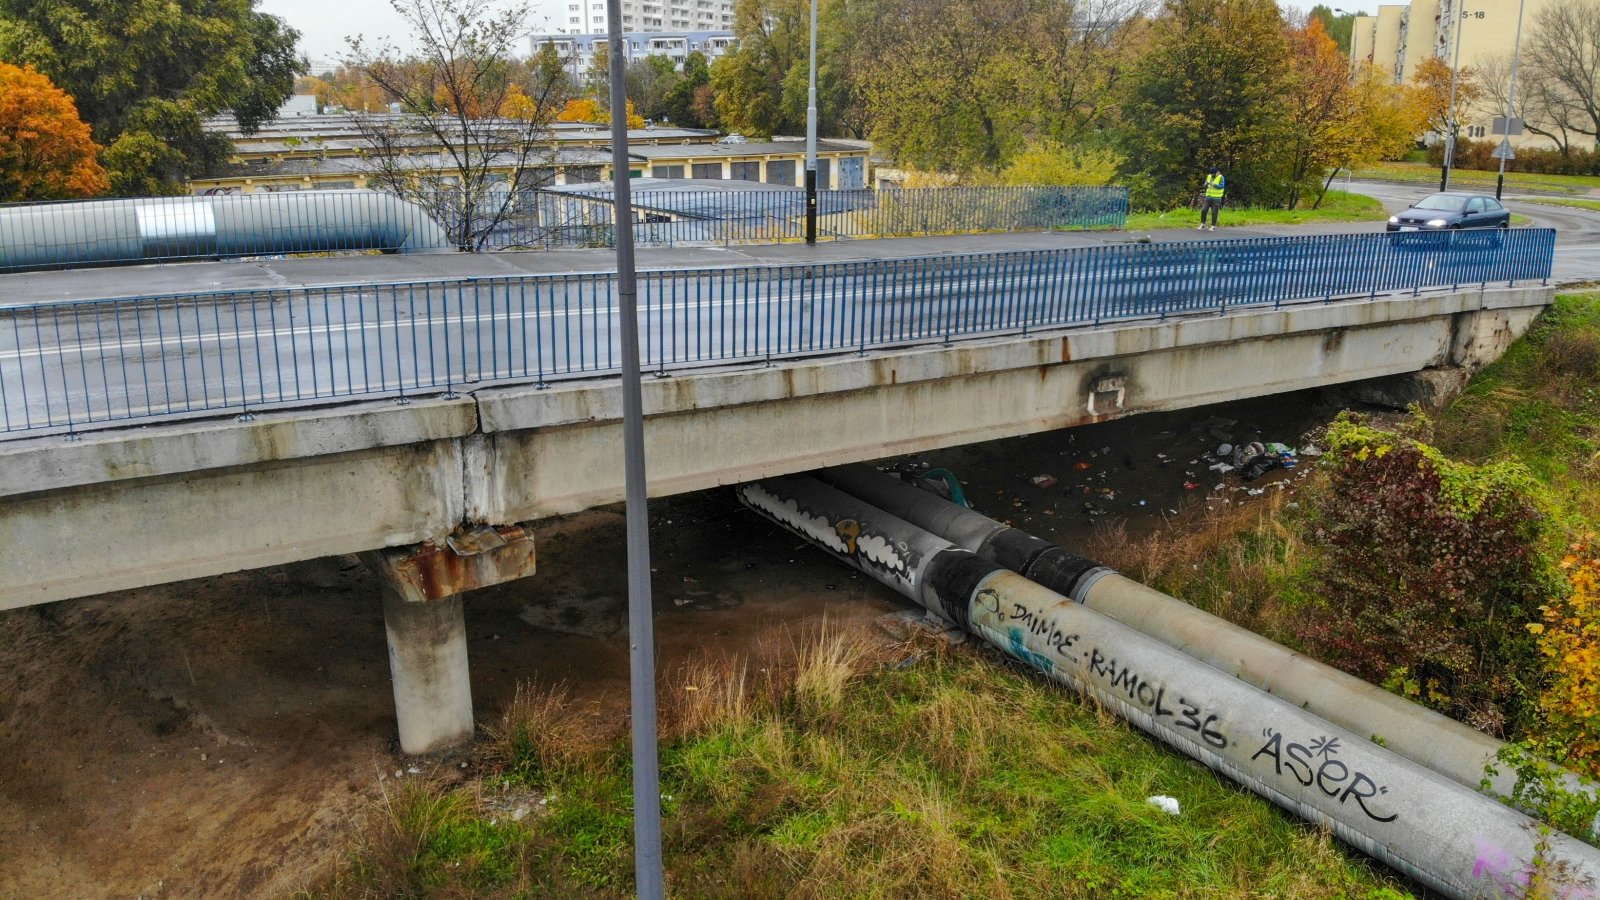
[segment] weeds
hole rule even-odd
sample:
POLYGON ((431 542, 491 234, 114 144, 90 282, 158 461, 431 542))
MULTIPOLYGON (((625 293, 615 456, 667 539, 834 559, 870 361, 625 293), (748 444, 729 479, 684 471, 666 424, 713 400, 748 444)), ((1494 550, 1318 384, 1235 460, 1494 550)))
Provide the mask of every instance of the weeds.
MULTIPOLYGON (((929 638, 898 645, 826 628, 792 642, 790 662, 751 680, 744 662, 698 663, 666 681, 673 726, 662 746, 664 833, 670 890, 679 897, 914 897, 1300 896, 1382 897, 1392 882, 1312 828, 1306 828, 1133 731, 1110 714, 983 650, 948 647, 929 638), (1175 818, 1143 802, 1155 792, 1180 797, 1184 814, 1175 818)), ((567 731, 567 746, 527 750, 530 738, 504 742, 563 715, 563 692, 520 693, 484 752, 509 776, 531 754, 542 762, 521 769, 549 799, 549 813, 526 820, 523 834, 420 825, 466 815, 492 819, 467 786, 444 794, 455 805, 399 818, 419 824, 389 831, 392 845, 359 844, 331 896, 470 894, 477 896, 626 896, 631 888, 628 753, 623 740, 601 745, 567 731), (482 841, 483 858, 467 863, 456 838, 482 841)))

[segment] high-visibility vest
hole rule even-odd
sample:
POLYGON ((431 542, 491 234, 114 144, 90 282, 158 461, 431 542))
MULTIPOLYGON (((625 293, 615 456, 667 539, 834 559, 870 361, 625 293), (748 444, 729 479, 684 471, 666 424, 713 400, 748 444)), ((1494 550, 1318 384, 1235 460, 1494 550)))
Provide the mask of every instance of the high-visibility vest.
POLYGON ((1209 199, 1220 199, 1224 196, 1225 188, 1225 177, 1219 173, 1214 175, 1206 175, 1205 182, 1204 196, 1209 199))

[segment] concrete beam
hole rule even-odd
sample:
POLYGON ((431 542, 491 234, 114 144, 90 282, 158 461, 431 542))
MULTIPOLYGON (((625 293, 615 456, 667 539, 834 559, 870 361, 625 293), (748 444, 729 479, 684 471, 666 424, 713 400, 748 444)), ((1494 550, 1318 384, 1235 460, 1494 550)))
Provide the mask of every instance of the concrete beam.
POLYGON ((252 421, 240 422, 231 418, 170 423, 104 431, 90 431, 74 439, 61 435, 0 442, 0 498, 107 482, 174 475, 437 441, 469 434, 477 429, 477 408, 472 399, 421 398, 399 406, 393 400, 364 401, 317 409, 261 411, 252 421))
MULTIPOLYGON (((1078 425, 1150 411, 1168 410, 1372 378, 1498 356, 1548 302, 1550 291, 1512 290, 1518 305, 1484 312, 1485 293, 1476 289, 1450 294, 1204 316, 901 350, 862 357, 834 357, 676 376, 644 385, 650 495, 662 496, 822 467, 1078 425)), ((623 495, 620 455, 594 449, 620 446, 619 387, 581 383, 541 390, 519 387, 479 391, 481 437, 467 500, 469 516, 486 521, 536 519, 618 501, 623 495)))
POLYGON ((379 577, 401 750, 411 754, 434 753, 471 738, 474 727, 462 593, 532 575, 535 571, 534 539, 524 528, 513 525, 452 534, 442 542, 361 554, 364 562, 379 577))
POLYGON ((0 503, 0 609, 22 606, 426 540, 450 533, 462 520, 460 443, 446 440, 90 484, 11 497, 0 503))
MULTIPOLYGON (((97 432, 77 442, 50 436, 0 444, 0 609, 312 558, 442 539, 463 524, 528 521, 621 500, 620 392, 613 378, 594 378, 551 386, 482 388, 461 399, 358 403, 306 411, 262 411, 254 422, 216 421, 97 432), (87 534, 96 536, 93 554, 78 550, 87 534)), ((1473 289, 1454 292, 1212 313, 962 342, 687 372, 645 384, 650 494, 654 496, 1121 417, 1455 365, 1474 367, 1497 357, 1549 302, 1553 288, 1473 289)))

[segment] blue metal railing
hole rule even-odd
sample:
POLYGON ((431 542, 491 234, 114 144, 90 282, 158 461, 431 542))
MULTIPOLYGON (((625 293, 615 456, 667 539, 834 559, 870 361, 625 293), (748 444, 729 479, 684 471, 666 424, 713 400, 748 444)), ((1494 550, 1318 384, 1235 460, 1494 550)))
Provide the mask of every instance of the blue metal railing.
MULTIPOLYGON (((501 191, 418 193, 404 200, 376 191, 342 190, 0 205, 0 272, 163 260, 351 252, 406 252, 444 250, 549 249, 612 245, 610 194, 597 184, 592 191, 501 191)), ((1121 226, 1127 221, 1127 190, 1122 188, 990 187, 869 191, 822 191, 819 196, 820 233, 826 239, 1121 226)), ((634 193, 636 242, 642 245, 763 242, 803 238, 804 191, 790 189, 722 191, 653 190, 634 193)))
MULTIPOLYGON (((439 394, 486 382, 532 382, 613 372, 619 365, 611 274, 574 274, 197 294, 43 304, 0 310, 0 432, 17 433, 180 414, 247 413, 259 407, 378 395, 439 394)), ((832 263, 641 272, 640 331, 645 366, 658 370, 852 351, 1083 324, 1448 287, 1548 279, 1556 234, 1547 228, 1466 233, 1366 234, 1149 244, 832 263)))
MULTIPOLYGON (((1125 226, 1128 213, 1128 191, 1121 187, 955 187, 943 188, 819 191, 819 235, 825 239, 880 237, 1125 226)), ((708 191, 642 190, 633 193, 636 243, 647 245, 766 242, 803 239, 805 198, 803 190, 768 190, 708 191)), ((486 244, 495 247, 532 247, 611 246, 611 193, 597 185, 592 192, 538 191, 491 231, 486 244)))

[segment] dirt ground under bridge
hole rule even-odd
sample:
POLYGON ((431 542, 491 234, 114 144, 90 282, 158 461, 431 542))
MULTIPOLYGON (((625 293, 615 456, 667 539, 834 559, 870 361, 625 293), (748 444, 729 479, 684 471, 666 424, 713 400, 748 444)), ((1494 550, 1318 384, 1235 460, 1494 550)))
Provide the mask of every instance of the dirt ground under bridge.
MULTIPOLYGON (((456 768, 460 758, 418 761, 397 752, 381 612, 375 580, 351 558, 329 559, 0 613, 0 896, 277 897, 307 885, 340 858, 352 818, 371 805, 384 781, 456 768)), ((1108 523, 1122 521, 1131 537, 1162 527, 1173 511, 1203 503, 1250 502, 1291 472, 1246 485, 1221 478, 1199 455, 1221 439, 1296 442, 1306 429, 1329 418, 1338 405, 1309 394, 1134 419, 930 454, 927 461, 956 471, 977 508, 1071 547, 1108 523)), ((747 655, 755 666, 781 664, 790 638, 825 619, 841 628, 874 630, 879 617, 907 606, 886 590, 837 566, 738 507, 729 491, 710 491, 652 503, 659 665, 665 673, 708 654, 747 655)), ((492 722, 520 681, 565 682, 604 719, 621 720, 628 706, 623 516, 609 508, 538 526, 538 576, 471 595, 466 606, 475 705, 480 722, 492 722)), ((77 552, 94 553, 94 536, 86 534, 77 552)))

